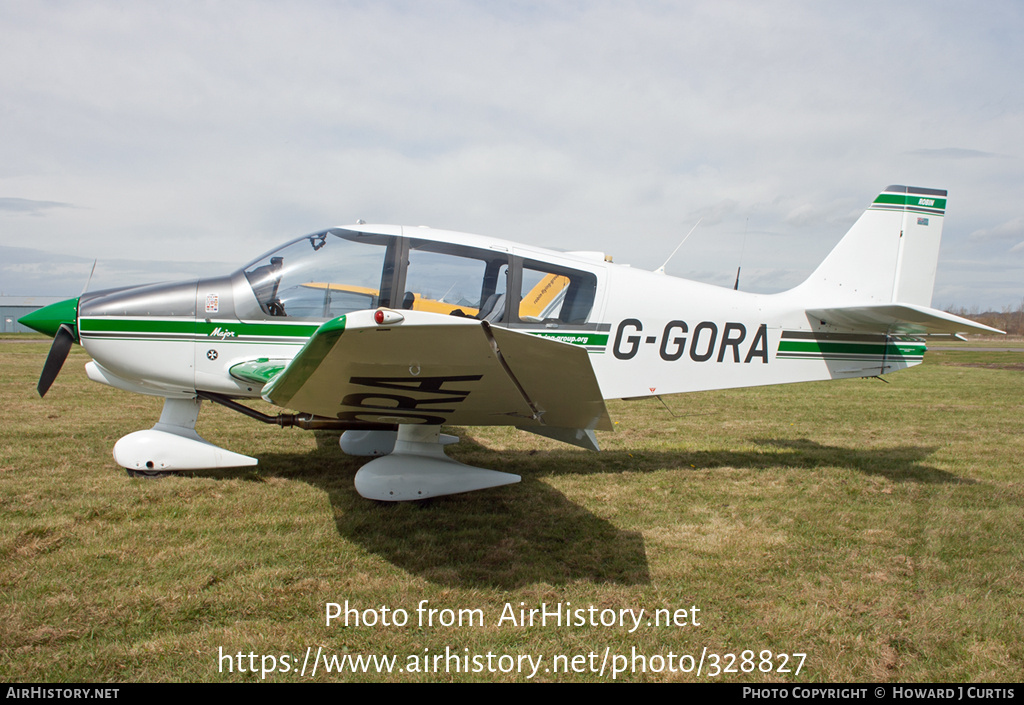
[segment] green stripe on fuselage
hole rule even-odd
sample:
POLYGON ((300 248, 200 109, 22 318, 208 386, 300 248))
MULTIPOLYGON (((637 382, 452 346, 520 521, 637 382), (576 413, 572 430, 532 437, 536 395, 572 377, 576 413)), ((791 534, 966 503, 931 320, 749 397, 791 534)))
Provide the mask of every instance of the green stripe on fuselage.
POLYGON ((288 324, 266 323, 221 323, 201 321, 196 324, 196 333, 201 336, 218 338, 223 336, 224 332, 234 332, 238 337, 261 336, 276 336, 292 338, 310 338, 318 329, 321 324, 288 324))
POLYGON ((605 333, 598 334, 583 332, 542 332, 526 331, 532 335, 580 346, 591 347, 603 347, 607 346, 609 335, 605 333))
POLYGON ((184 335, 191 334, 199 338, 214 338, 228 341, 256 337, 278 337, 292 340, 308 338, 318 329, 318 324, 282 324, 276 323, 208 322, 204 320, 156 318, 133 319, 93 318, 80 320, 80 330, 85 334, 124 333, 128 338, 133 334, 149 336, 158 335, 184 335))
POLYGON ((926 347, 923 343, 890 343, 886 344, 824 341, 803 341, 782 339, 778 349, 779 354, 789 353, 818 354, 824 356, 840 354, 849 355, 864 355, 885 356, 893 358, 920 358, 924 354, 926 347))

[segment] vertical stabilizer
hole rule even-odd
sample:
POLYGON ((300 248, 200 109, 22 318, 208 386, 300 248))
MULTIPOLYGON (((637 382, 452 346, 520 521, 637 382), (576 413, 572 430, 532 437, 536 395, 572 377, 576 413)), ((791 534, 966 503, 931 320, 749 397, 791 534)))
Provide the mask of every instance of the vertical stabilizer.
POLYGON ((827 300, 833 305, 855 305, 901 303, 930 307, 937 265, 947 191, 894 185, 888 187, 880 194, 817 269, 800 287, 802 292, 816 300, 827 300))

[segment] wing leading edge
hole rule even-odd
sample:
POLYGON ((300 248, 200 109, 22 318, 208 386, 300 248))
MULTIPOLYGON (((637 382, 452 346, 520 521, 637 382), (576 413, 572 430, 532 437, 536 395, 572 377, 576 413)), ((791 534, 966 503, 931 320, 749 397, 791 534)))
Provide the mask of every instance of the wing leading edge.
POLYGON ((585 432, 613 428, 586 350, 569 344, 491 326, 485 322, 425 312, 402 311, 403 320, 392 324, 376 325, 372 311, 359 311, 323 324, 295 357, 263 390, 263 398, 277 405, 319 415, 364 422, 472 425, 512 425, 590 448, 594 434, 585 432))

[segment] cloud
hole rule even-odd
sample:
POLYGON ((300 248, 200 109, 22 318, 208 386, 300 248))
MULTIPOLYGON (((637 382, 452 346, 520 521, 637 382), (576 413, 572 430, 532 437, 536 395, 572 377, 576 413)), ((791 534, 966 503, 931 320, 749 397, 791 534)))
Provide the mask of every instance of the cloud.
POLYGON ((0 281, 3 293, 13 295, 78 296, 87 282, 91 291, 122 286, 227 275, 236 269, 242 262, 229 263, 212 261, 195 262, 189 261, 138 259, 99 259, 93 271, 94 260, 29 248, 0 246, 0 281))
POLYGON ((639 3, 238 3, 127 4, 99 1, 0 6, 0 62, 12 69, 0 75, 0 131, 15 138, 0 142, 0 192, 35 195, 51 200, 3 199, 0 213, 47 216, 3 218, 0 243, 30 242, 93 259, 244 260, 296 234, 355 220, 433 225, 566 249, 603 249, 640 266, 657 267, 702 214, 706 218, 680 254, 694 271, 735 272, 735 252, 750 232, 743 263, 777 269, 782 252, 799 272, 809 270, 886 183, 949 188, 952 197, 942 252, 967 244, 967 234, 1020 216, 1024 104, 1013 68, 1024 64, 1021 12, 1013 2, 988 4, 983 14, 968 6, 869 2, 837 7, 783 0, 765 6, 739 2, 639 3), (967 148, 920 149, 921 145, 971 145, 967 148))
POLYGON ((19 214, 26 214, 36 216, 41 216, 54 209, 73 208, 78 208, 71 204, 53 201, 47 201, 18 198, 4 197, 0 197, 0 211, 19 214))
MULTIPOLYGON (((980 242, 985 242, 1009 240, 1017 240, 1024 239, 1024 216, 1019 216, 992 228, 976 230, 970 233, 969 237, 971 241, 980 242)), ((1015 251, 1018 247, 1014 247, 1011 251, 1015 251)))
POLYGON ((932 159, 978 159, 1001 158, 1003 155, 973 149, 951 148, 943 148, 939 149, 920 149, 907 152, 907 154, 932 159))

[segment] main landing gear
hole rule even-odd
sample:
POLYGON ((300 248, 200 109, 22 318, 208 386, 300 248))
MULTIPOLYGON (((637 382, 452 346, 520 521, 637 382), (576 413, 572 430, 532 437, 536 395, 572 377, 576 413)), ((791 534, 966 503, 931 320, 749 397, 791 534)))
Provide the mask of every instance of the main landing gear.
POLYGON ((469 466, 448 458, 443 451, 444 446, 458 441, 457 437, 441 434, 439 426, 401 424, 397 432, 378 431, 374 432, 346 431, 339 442, 346 453, 357 455, 382 455, 363 466, 355 476, 355 489, 363 497, 380 501, 407 501, 466 492, 517 483, 521 478, 517 475, 469 466), (393 439, 393 449, 387 454, 376 452, 352 452, 357 450, 384 451, 388 447, 389 436, 393 439))
MULTIPOLYGON (((466 492, 517 483, 522 479, 518 475, 469 466, 448 458, 443 447, 458 442, 458 437, 440 433, 440 426, 430 425, 402 424, 396 430, 345 430, 339 442, 345 454, 375 458, 362 467, 355 476, 355 489, 363 497, 380 501, 409 501, 466 492)), ((116 461, 133 477, 155 477, 174 471, 255 466, 257 459, 221 448, 206 441, 194 430, 202 400, 166 398, 160 420, 150 429, 128 434, 115 444, 113 454, 116 461)))

